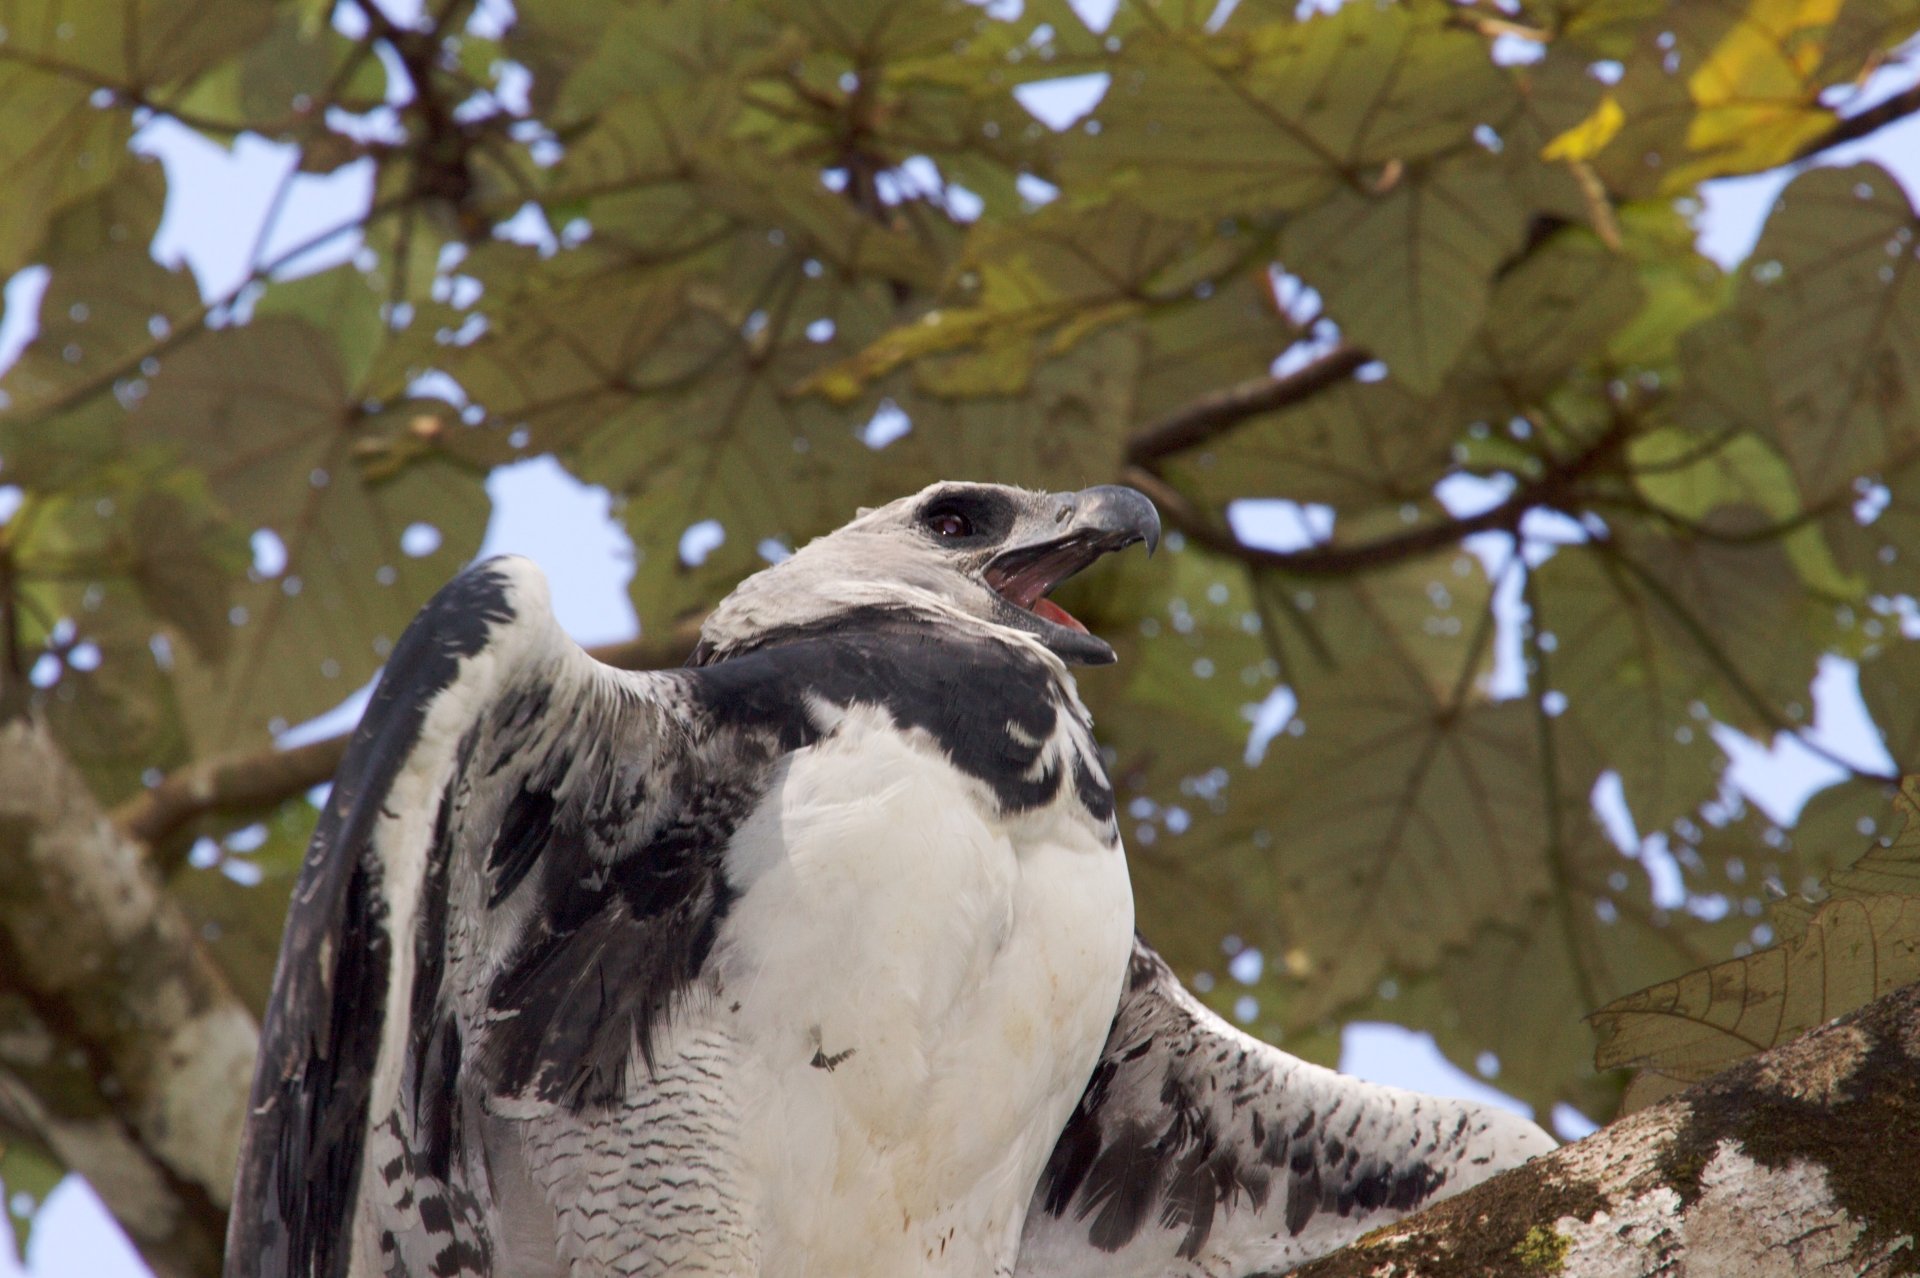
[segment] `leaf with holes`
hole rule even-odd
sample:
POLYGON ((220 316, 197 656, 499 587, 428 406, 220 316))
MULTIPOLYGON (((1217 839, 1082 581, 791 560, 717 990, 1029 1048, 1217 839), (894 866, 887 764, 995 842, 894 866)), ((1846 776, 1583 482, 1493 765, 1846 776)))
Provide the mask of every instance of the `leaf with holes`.
MULTIPOLYGON (((806 386, 844 402, 903 364, 912 364, 919 387, 933 395, 1019 394, 1041 360, 1066 353, 1080 340, 1154 310, 1169 310, 1203 301, 1218 278, 1244 269, 1256 242, 1252 237, 1223 236, 1187 221, 1155 217, 1123 203, 1088 209, 1049 208, 1016 225, 985 225, 973 233, 953 273, 961 285, 911 324, 894 329, 858 354, 817 374, 806 386)), ((1277 324, 1270 339, 1276 348, 1285 342, 1277 324)))
POLYGON ((303 799, 283 805, 260 823, 200 844, 213 853, 208 864, 184 863, 169 876, 168 890, 195 924, 216 964, 254 1015, 264 1016, 288 905, 319 812, 303 799))
POLYGON ((1547 687, 1565 697, 1565 724, 1595 760, 1605 759, 1622 777, 1628 806, 1643 829, 1659 829, 1712 797, 1723 761, 1709 731, 1715 719, 1764 732, 1804 716, 1819 648, 1806 623, 1802 583, 1777 545, 1736 546, 1640 540, 1627 547, 1564 547, 1536 571, 1531 585, 1536 641, 1542 647, 1547 687))
POLYGON ((1920 454, 1920 217, 1896 180, 1877 165, 1862 164, 1843 169, 1814 169, 1795 180, 1782 194, 1747 265, 1737 307, 1756 324, 1756 355, 1768 372, 1772 394, 1774 429, 1809 505, 1845 490, 1855 476, 1905 464, 1920 454))
POLYGON ((1375 352, 1408 389, 1421 394, 1435 390, 1484 319, 1496 269, 1520 246, 1526 220, 1524 211, 1511 200, 1503 168, 1488 157, 1413 165, 1372 191, 1340 190, 1289 222, 1281 240, 1281 258, 1321 293, 1328 314, 1349 338, 1375 352))
POLYGON ((198 335, 161 359, 148 394, 129 415, 130 426, 205 470, 211 490, 233 520, 255 535, 256 571, 235 591, 230 649, 220 662, 185 661, 180 668, 197 751, 204 754, 259 740, 269 728, 296 723, 332 707, 371 675, 418 605, 475 552, 490 508, 478 477, 443 461, 422 462, 386 479, 369 478, 355 458, 362 412, 333 337, 300 319, 283 315, 198 335))
POLYGON ((1161 212, 1208 216, 1304 209, 1381 178, 1380 170, 1474 147, 1472 132, 1482 123, 1497 125, 1519 108, 1512 80, 1490 63, 1480 40, 1448 25, 1439 7, 1343 6, 1334 13, 1226 27, 1217 32, 1173 31, 1134 35, 1111 60, 1112 86, 1094 114, 1092 128, 1063 140, 1061 175, 1072 187, 1108 189, 1161 212))
POLYGON ((1752 955, 1702 968, 1610 1003, 1592 1016, 1600 1041, 1595 1060, 1601 1068, 1632 1067, 1682 1082, 1696 1081, 1920 979, 1920 818, 1915 818, 1920 782, 1909 778, 1899 802, 1906 826, 1888 846, 1873 846, 1859 861, 1829 877, 1830 897, 1795 921, 1788 941, 1752 955))

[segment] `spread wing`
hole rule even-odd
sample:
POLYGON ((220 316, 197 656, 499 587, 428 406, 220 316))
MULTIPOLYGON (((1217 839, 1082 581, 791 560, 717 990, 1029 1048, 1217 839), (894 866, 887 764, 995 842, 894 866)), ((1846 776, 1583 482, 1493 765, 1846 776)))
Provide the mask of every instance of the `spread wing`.
POLYGON ((552 1220, 489 1197, 521 1147, 485 1148, 500 1108, 579 1114, 621 1096, 701 968, 729 899, 719 853, 780 743, 780 732, 717 731, 705 716, 695 673, 625 674, 594 663, 554 623, 540 573, 524 560, 501 559, 473 568, 440 591, 399 641, 336 778, 292 900, 243 1140, 227 1253, 228 1278, 337 1278, 350 1272, 457 1275, 513 1264, 516 1224, 549 1235, 527 1253, 553 1257, 552 1220))
POLYGON ((1283 1271, 1436 1198, 1453 1194, 1556 1145, 1551 1137, 1518 1115, 1479 1103, 1426 1096, 1368 1083, 1304 1062, 1235 1029, 1193 999, 1158 955, 1137 938, 1125 990, 1100 1061, 1058 1143, 1029 1208, 1017 1272, 1037 1278, 1175 1278, 1186 1275, 1237 1276, 1283 1271))

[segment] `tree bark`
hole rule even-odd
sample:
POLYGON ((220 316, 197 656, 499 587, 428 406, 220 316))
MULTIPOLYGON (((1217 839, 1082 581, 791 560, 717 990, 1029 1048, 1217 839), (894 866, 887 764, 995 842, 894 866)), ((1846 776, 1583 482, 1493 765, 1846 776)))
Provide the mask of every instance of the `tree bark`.
POLYGON ((1752 1278, 1910 1274, 1920 1270, 1920 984, 1903 990, 1457 1197, 1366 1236, 1295 1272, 1295 1278, 1434 1278, 1463 1275, 1587 1278, 1718 1275, 1752 1278))
POLYGON ((200 943, 189 919, 168 896, 139 844, 119 833, 42 724, 23 716, 0 724, 0 997, 7 1033, 0 1037, 0 1123, 28 1134, 92 1184, 160 1275, 184 1277, 217 1273, 237 1146, 257 1045, 257 1028, 200 943), (48 1070, 63 1070, 91 1086, 44 1087, 48 1070))

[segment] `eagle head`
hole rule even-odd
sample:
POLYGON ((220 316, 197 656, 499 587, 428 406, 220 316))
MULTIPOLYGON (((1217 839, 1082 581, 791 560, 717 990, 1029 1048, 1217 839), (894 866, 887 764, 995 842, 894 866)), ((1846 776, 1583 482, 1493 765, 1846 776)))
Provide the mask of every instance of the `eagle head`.
POLYGON ((1071 493, 1055 494, 985 483, 941 482, 883 506, 861 511, 852 522, 805 545, 789 558, 745 580, 708 616, 695 660, 702 663, 757 648, 786 634, 824 627, 867 609, 914 616, 933 624, 995 626, 1033 636, 1064 661, 1078 665, 1114 661, 1113 649, 1045 595, 1104 554, 1144 540, 1150 552, 1159 544, 1160 522, 1152 502, 1132 488, 1102 485, 1071 493))

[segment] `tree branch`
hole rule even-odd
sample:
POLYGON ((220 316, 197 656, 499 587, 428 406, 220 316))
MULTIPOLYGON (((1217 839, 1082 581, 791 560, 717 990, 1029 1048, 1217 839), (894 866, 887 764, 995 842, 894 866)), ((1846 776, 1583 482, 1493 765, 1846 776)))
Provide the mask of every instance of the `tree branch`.
MULTIPOLYGON (((113 820, 125 836, 154 848, 202 816, 214 811, 268 808, 332 779, 352 733, 344 733, 299 746, 205 760, 183 767, 127 801, 114 811, 113 820)), ((589 655, 609 666, 631 670, 660 668, 680 664, 697 641, 701 615, 678 621, 658 637, 647 636, 588 649, 589 655)), ((181 852, 161 857, 162 872, 174 868, 181 852)))
POLYGON ((1552 1273, 1568 1278, 1649 1278, 1676 1273, 1769 1273, 1841 1276, 1909 1272, 1920 1227, 1920 1201, 1912 1191, 1911 1151, 1920 1143, 1920 989, 1917 984, 1576 1142, 1384 1228, 1293 1272, 1295 1278, 1353 1278, 1390 1273, 1404 1278, 1459 1273, 1520 1278, 1552 1273))
POLYGON ((1564 501, 1584 479, 1614 456, 1628 433, 1624 418, 1574 456, 1549 465, 1541 476, 1518 486, 1506 500, 1478 514, 1417 527, 1377 540, 1348 546, 1330 545, 1295 551, 1277 551, 1245 545, 1230 529, 1218 525, 1151 469, 1136 466, 1125 472, 1125 480, 1151 497, 1168 523, 1203 547, 1252 565, 1302 577, 1343 577, 1388 567, 1452 546, 1471 534, 1492 531, 1516 532, 1526 513, 1564 501))
POLYGON ((1920 112, 1920 83, 1872 107, 1838 121, 1824 133, 1805 144, 1794 155, 1793 160, 1803 160, 1830 149, 1868 136, 1882 128, 1920 112))
POLYGON ((1251 417, 1293 406, 1348 378, 1374 356, 1362 349, 1344 344, 1287 376, 1256 379, 1203 397, 1135 433, 1127 444, 1126 459, 1130 465, 1149 468, 1164 458, 1200 446, 1224 434, 1251 417))
POLYGON ((42 723, 25 716, 0 725, 0 987, 19 995, 53 1044, 69 1044, 82 1055, 104 1108, 82 1118, 50 1112, 46 1100, 16 1084, 17 1062, 0 1059, 0 1117, 28 1129, 98 1188, 115 1214, 165 1274, 205 1274, 217 1270, 239 1136, 257 1043, 257 1028, 204 949, 192 923, 165 891, 141 847, 115 829, 42 723))

